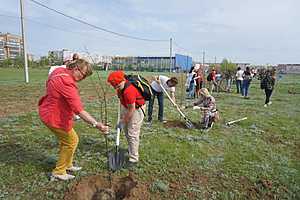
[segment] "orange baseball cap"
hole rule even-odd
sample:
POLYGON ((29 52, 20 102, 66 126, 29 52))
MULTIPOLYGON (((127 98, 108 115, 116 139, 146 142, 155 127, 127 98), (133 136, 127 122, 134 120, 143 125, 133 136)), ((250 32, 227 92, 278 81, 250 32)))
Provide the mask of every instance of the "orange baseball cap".
POLYGON ((108 77, 107 82, 111 84, 111 85, 115 87, 116 86, 121 83, 121 82, 125 80, 125 75, 123 71, 119 70, 117 71, 111 72, 108 77))

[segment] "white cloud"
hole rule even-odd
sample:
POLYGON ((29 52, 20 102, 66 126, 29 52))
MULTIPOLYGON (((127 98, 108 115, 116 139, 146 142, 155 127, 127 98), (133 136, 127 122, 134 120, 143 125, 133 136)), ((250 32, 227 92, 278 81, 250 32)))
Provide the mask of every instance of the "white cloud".
MULTIPOLYGON (((195 56, 199 57, 204 49, 207 53, 208 59, 213 59, 215 55, 220 59, 225 57, 233 58, 237 61, 246 61, 259 63, 284 61, 293 62, 300 62, 300 37, 300 27, 298 23, 300 16, 298 10, 300 6, 300 0, 178 0, 117 0, 113 1, 107 0, 79 0, 75 1, 67 0, 36 0, 49 6, 72 16, 80 18, 92 24, 117 32, 138 37, 154 39, 167 39, 171 36, 180 45, 195 56)), ((62 29, 66 31, 71 31, 76 33, 66 32, 37 24, 27 22, 28 44, 32 52, 40 54, 54 48, 67 48, 80 49, 87 43, 92 50, 99 51, 105 54, 147 55, 151 54, 164 55, 168 54, 168 43, 150 43, 123 38, 99 31, 65 18, 38 6, 26 0, 25 11, 26 16, 62 29), (50 41, 44 41, 46 37, 50 41)), ((19 1, 15 0, 8 1, 0 0, 0 14, 19 16, 19 1)), ((0 19, 1 32, 20 33, 19 19, 0 19)))

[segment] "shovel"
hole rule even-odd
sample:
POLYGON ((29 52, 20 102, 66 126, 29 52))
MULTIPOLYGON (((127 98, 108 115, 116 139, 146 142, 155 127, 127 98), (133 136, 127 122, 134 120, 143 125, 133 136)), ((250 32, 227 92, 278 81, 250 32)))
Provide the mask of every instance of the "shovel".
POLYGON ((191 129, 195 128, 195 127, 191 121, 192 120, 189 120, 186 116, 181 110, 177 104, 175 103, 166 90, 160 82, 159 84, 163 91, 167 96, 168 98, 171 102, 176 108, 177 110, 184 119, 185 121, 185 126, 189 129, 191 129))
MULTIPOLYGON (((110 170, 114 172, 121 169, 124 166, 125 162, 125 157, 126 151, 122 149, 119 148, 120 140, 120 134, 121 130, 118 126, 117 131, 116 142, 115 151, 111 151, 108 153, 108 157, 109 165, 110 170)), ((119 103, 118 110, 118 124, 120 120, 120 105, 119 103)))
POLYGON ((125 162, 125 152, 124 150, 119 148, 120 133, 121 131, 118 127, 117 129, 117 133, 116 142, 115 151, 110 151, 108 155, 109 159, 109 168, 114 172, 121 169, 124 166, 125 162))
POLYGON ((233 124, 247 119, 247 117, 243 117, 245 118, 242 118, 235 120, 227 122, 226 125, 229 126, 233 124))

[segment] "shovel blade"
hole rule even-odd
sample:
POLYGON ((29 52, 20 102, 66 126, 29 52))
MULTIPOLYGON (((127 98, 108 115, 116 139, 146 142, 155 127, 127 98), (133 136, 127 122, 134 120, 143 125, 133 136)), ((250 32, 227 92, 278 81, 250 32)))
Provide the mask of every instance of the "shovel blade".
POLYGON ((126 151, 122 149, 120 149, 116 151, 112 151, 108 153, 108 158, 109 166, 110 170, 114 172, 120 170, 125 165, 126 159, 126 151))
POLYGON ((185 122, 185 124, 188 129, 192 129, 196 127, 194 125, 190 120, 186 119, 185 122))

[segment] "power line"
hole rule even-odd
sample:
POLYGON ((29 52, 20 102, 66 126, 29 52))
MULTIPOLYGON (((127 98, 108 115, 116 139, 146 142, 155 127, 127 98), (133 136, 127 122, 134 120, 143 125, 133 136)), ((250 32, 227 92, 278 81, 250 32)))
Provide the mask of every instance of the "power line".
MULTIPOLYGON (((29 22, 30 22, 44 26, 46 26, 50 28, 65 32, 78 34, 82 34, 83 33, 67 30, 63 29, 49 24, 39 22, 39 21, 34 20, 27 17, 26 18, 24 17, 25 20, 29 22)), ((12 18, 16 20, 18 20, 19 17, 15 16, 7 15, 0 14, 0 17, 5 17, 12 18)))
POLYGON ((31 1, 33 3, 38 5, 42 7, 52 11, 63 16, 68 18, 72 20, 86 25, 101 31, 116 35, 120 37, 123 37, 138 40, 152 42, 166 42, 170 40, 162 40, 150 39, 133 36, 109 30, 105 28, 100 27, 87 22, 78 18, 70 16, 70 15, 65 14, 62 12, 55 9, 49 7, 37 1, 33 0, 28 0, 31 1))
POLYGON ((190 52, 192 51, 190 51, 185 48, 184 48, 180 45, 179 45, 174 41, 173 40, 174 45, 178 48, 187 52, 187 53, 190 52))
MULTIPOLYGON (((38 21, 31 18, 26 17, 26 19, 24 16, 24 20, 28 22, 40 25, 49 28, 60 31, 67 33, 72 33, 77 35, 81 37, 89 38, 91 37, 85 34, 81 34, 86 32, 70 31, 72 30, 62 29, 61 27, 55 26, 38 21)), ((19 17, 17 16, 8 15, 0 14, 0 18, 1 17, 13 18, 11 19, 14 20, 18 21, 19 17)), ((99 36, 101 35, 97 35, 95 36, 106 40, 114 41, 105 37, 99 36)), ((88 31, 87 34, 89 34, 88 31)))

